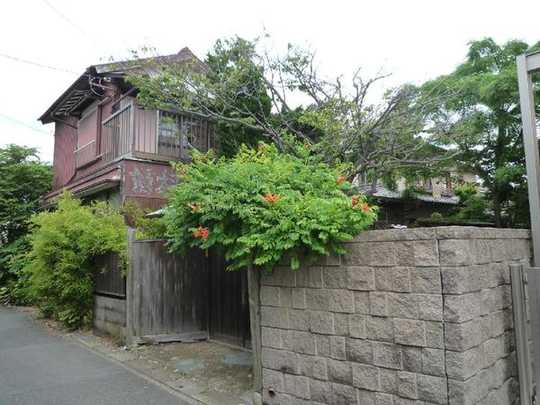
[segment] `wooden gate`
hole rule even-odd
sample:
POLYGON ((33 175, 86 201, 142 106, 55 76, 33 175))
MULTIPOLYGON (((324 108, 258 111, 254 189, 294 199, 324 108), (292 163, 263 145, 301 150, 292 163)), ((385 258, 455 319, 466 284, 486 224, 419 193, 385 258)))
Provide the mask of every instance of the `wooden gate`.
POLYGON ((168 252, 164 240, 147 240, 131 242, 131 268, 128 274, 127 291, 127 326, 129 335, 136 338, 160 335, 176 335, 201 333, 213 339, 250 348, 250 335, 249 308, 247 296, 247 279, 245 271, 225 272, 226 265, 223 255, 211 250, 208 255, 197 249, 190 250, 186 255, 173 255, 168 252))
POLYGON ((209 298, 209 334, 211 339, 218 340, 244 347, 251 347, 247 277, 246 271, 225 271, 226 265, 223 255, 217 252, 212 252, 209 257, 209 287, 210 291, 209 298))
POLYGON ((132 248, 132 260, 131 269, 128 279, 128 326, 131 336, 140 337, 150 335, 176 334, 194 332, 207 332, 208 274, 206 260, 203 253, 198 250, 189 251, 185 256, 172 255, 167 252, 164 241, 158 240, 151 241, 134 241, 132 248))

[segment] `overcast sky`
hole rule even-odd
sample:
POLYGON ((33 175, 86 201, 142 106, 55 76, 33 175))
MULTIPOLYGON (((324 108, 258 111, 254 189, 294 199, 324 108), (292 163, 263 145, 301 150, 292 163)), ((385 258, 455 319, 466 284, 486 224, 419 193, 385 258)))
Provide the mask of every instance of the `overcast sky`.
POLYGON ((274 47, 283 49, 288 42, 309 46, 317 52, 318 62, 325 72, 337 74, 348 72, 361 65, 368 75, 382 68, 393 74, 391 82, 418 82, 449 72, 464 59, 467 42, 492 35, 497 41, 522 39, 532 43, 540 40, 540 0, 460 0, 316 1, 312 0, 222 1, 197 0, 191 1, 115 1, 95 0, 91 2, 60 0, 20 0, 15 2, 2 2, 0 7, 0 145, 15 143, 38 147, 43 158, 52 162, 53 142, 53 125, 43 126, 36 120, 78 75, 66 71, 82 73, 84 68, 111 56, 117 58, 132 49, 145 45, 155 46, 161 53, 174 53, 186 45, 202 58, 218 37, 237 35, 252 39, 265 31, 271 34, 274 47), (60 69, 54 70, 8 59, 5 55, 60 69))

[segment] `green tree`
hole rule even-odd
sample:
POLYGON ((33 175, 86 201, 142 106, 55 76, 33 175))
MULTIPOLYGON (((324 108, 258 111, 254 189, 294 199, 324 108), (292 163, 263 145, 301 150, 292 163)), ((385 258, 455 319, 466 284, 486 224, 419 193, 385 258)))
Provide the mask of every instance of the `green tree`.
POLYGON ((29 220, 32 214, 36 213, 39 208, 39 199, 51 188, 52 178, 52 172, 50 164, 40 161, 36 149, 12 144, 0 149, 0 236, 2 244, 13 242, 26 233, 29 220))
POLYGON ((197 113, 215 120, 229 137, 224 142, 233 142, 229 154, 241 143, 254 144, 262 137, 275 143, 281 151, 293 152, 294 148, 290 141, 294 139, 314 145, 314 149, 330 164, 337 160, 350 163, 348 175, 352 178, 358 174, 374 179, 399 169, 432 165, 446 157, 422 154, 426 144, 431 143, 436 135, 425 133, 426 114, 432 110, 426 105, 435 101, 425 98, 420 104, 417 88, 406 85, 388 90, 379 102, 374 103, 371 92, 375 84, 387 76, 381 75, 368 79, 361 77, 359 68, 346 80, 339 74, 333 79, 324 78, 318 71, 313 52, 290 45, 282 56, 261 49, 260 43, 235 38, 219 41, 208 57, 204 68, 197 64, 163 64, 149 67, 152 75, 140 70, 128 78, 139 90, 138 97, 142 104, 150 107, 197 113))
POLYGON ((0 294, 4 300, 19 302, 24 302, 18 283, 21 276, 21 263, 25 260, 24 255, 28 250, 28 244, 25 238, 31 216, 38 211, 40 197, 50 190, 52 181, 52 171, 50 165, 41 161, 38 156, 36 149, 12 144, 5 147, 0 148, 0 290, 0 294))
MULTIPOLYGON (((452 136, 448 143, 458 147, 459 153, 456 158, 461 166, 470 169, 479 176, 488 193, 497 226, 517 224, 527 218, 527 211, 524 182, 524 158, 516 67, 516 56, 540 48, 540 43, 533 46, 521 41, 510 41, 504 44, 497 44, 491 37, 469 43, 466 60, 451 73, 432 80, 423 85, 422 90, 427 98, 437 94, 446 93, 445 97, 432 116, 435 132, 452 136), (515 210, 521 211, 517 216, 515 210)), ((536 77, 535 82, 537 89, 540 82, 536 77)))

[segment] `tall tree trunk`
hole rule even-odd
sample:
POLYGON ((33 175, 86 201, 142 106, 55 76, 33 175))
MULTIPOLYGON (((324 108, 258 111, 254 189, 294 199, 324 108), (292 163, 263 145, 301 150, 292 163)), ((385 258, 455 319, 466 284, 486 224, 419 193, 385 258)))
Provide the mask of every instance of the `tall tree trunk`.
POLYGON ((494 195, 493 208, 494 212, 495 226, 498 228, 502 227, 502 213, 501 202, 498 195, 496 190, 495 189, 494 195))
MULTIPOLYGON (((500 168, 504 165, 503 159, 504 139, 503 139, 506 133, 506 129, 504 125, 499 125, 498 128, 496 142, 494 150, 494 165, 495 171, 500 168)), ((493 174, 493 205, 495 224, 496 227, 502 227, 502 202, 499 193, 499 186, 494 172, 493 174)))

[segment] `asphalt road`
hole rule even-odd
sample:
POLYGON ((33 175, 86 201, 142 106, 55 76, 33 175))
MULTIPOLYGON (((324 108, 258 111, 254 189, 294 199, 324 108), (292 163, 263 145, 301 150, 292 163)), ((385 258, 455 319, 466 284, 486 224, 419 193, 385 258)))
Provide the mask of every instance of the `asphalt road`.
POLYGON ((117 405, 184 404, 181 400, 164 389, 141 377, 132 373, 116 363, 104 358, 77 344, 61 337, 51 335, 26 313, 0 306, 0 405, 117 405))

